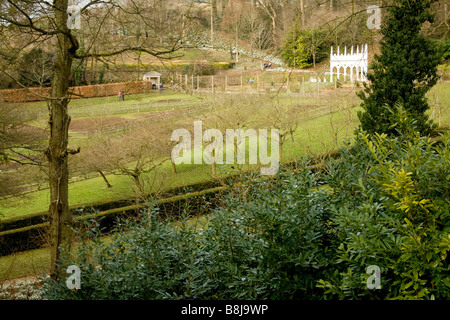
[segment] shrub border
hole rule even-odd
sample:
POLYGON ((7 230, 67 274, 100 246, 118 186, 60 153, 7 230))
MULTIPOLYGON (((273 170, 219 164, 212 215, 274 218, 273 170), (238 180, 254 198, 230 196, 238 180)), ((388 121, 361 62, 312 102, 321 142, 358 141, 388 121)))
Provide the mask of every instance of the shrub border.
MULTIPOLYGON (((45 234, 49 226, 49 221, 41 223, 4 231, 0 232, 0 256, 8 255, 17 252, 40 248, 46 246, 45 234)), ((73 224, 75 229, 82 222, 88 220, 95 219, 100 223, 100 228, 105 235, 114 230, 118 218, 126 218, 136 216, 139 214, 140 209, 148 207, 148 204, 140 203, 93 213, 74 217, 73 224)), ((160 215, 161 219, 176 217, 176 213, 172 210, 165 210, 165 206, 177 206, 182 207, 191 200, 205 196, 209 199, 213 198, 219 193, 228 190, 229 186, 222 186, 189 193, 182 195, 178 195, 167 198, 156 200, 153 205, 160 208, 160 212, 165 211, 160 215)), ((203 214, 207 212, 198 212, 196 209, 197 214, 203 214)))

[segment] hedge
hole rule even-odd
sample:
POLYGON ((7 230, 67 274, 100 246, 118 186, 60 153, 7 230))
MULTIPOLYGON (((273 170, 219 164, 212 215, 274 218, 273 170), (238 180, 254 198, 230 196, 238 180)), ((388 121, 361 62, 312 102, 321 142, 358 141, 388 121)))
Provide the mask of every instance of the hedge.
MULTIPOLYGON (((208 204, 212 194, 228 189, 227 184, 235 179, 240 174, 233 174, 226 177, 210 180, 201 181, 196 183, 179 186, 165 191, 162 195, 163 198, 156 201, 162 219, 173 217, 177 217, 184 209, 188 199, 195 199, 195 202, 190 201, 190 211, 202 214, 206 204, 208 204), (200 199, 203 195, 204 199, 200 199)), ((0 245, 3 244, 0 249, 0 256, 10 254, 16 251, 30 250, 42 246, 43 241, 36 237, 48 223, 48 211, 25 215, 0 221, 0 245), (24 238, 23 242, 14 237, 24 238)), ((119 216, 128 217, 135 215, 142 209, 146 207, 146 204, 135 204, 135 199, 125 198, 123 199, 109 199, 91 203, 81 206, 71 206, 69 210, 71 211, 75 222, 93 218, 102 218, 100 225, 107 232, 111 231, 114 227, 115 222, 119 216), (84 212, 85 208, 97 212, 96 214, 78 215, 77 212, 84 212)), ((319 160, 322 158, 334 158, 339 157, 339 150, 335 150, 312 159, 310 169, 314 171, 324 171, 324 164, 319 160)), ((295 171, 296 161, 283 165, 295 171)))
MULTIPOLYGON (((180 216, 184 209, 188 207, 188 212, 194 212, 198 215, 209 213, 209 206, 204 205, 211 202, 216 203, 215 195, 228 189, 227 185, 213 188, 181 195, 178 195, 156 201, 154 205, 159 208, 160 216, 161 219, 176 218, 180 216)), ((8 255, 17 252, 39 248, 45 245, 45 235, 50 223, 46 222, 38 224, 0 232, 0 256, 8 255)), ((74 227, 76 228, 83 221, 94 219, 98 221, 100 228, 105 235, 114 230, 118 218, 127 218, 137 216, 142 209, 146 208, 149 205, 141 203, 107 210, 73 217, 74 227)))
POLYGON ((29 250, 41 248, 45 245, 45 237, 42 235, 46 233, 49 225, 49 222, 39 224, 25 227, 13 230, 9 230, 0 232, 0 256, 8 255, 14 253, 29 250))
MULTIPOLYGON (((226 177, 179 186, 168 190, 161 195, 165 198, 157 200, 154 205, 158 207, 160 219, 178 218, 186 208, 188 212, 195 212, 197 216, 209 212, 209 208, 218 203, 214 195, 223 191, 230 190, 228 184, 241 175, 233 174, 226 177)), ((0 256, 6 255, 21 251, 35 249, 41 247, 45 244, 43 235, 48 227, 48 211, 22 216, 0 221, 0 256)), ((123 218, 137 216, 142 209, 146 208, 148 204, 133 204, 134 199, 110 199, 79 206, 71 206, 70 210, 73 215, 74 224, 91 219, 97 219, 101 229, 106 234, 113 230, 118 218, 123 218), (83 213, 86 208, 97 213, 77 215, 77 211, 83 213)), ((328 158, 336 158, 340 156, 340 150, 335 150, 311 159, 310 170, 322 172, 326 169, 324 163, 321 159, 328 158)), ((297 160, 283 165, 291 170, 295 171, 297 160)))
MULTIPOLYGON (((194 212, 198 215, 207 213, 210 206, 214 205, 216 201, 212 196, 218 193, 229 189, 228 184, 240 175, 236 173, 226 177, 179 186, 168 190, 161 195, 165 198, 157 200, 155 204, 159 209, 160 219, 176 218, 182 214, 188 204, 190 212, 194 212)), ((42 235, 48 226, 48 212, 42 212, 0 221, 0 256, 6 255, 16 252, 42 247, 44 241, 42 235)), ((138 215, 139 211, 148 206, 148 204, 133 204, 134 199, 110 199, 79 206, 70 206, 74 223, 92 219, 100 219, 99 224, 105 234, 112 231, 118 218, 123 217, 130 217, 138 215), (83 212, 86 208, 98 213, 77 215, 78 211, 83 212)), ((312 158, 309 170, 323 172, 326 168, 323 159, 328 158, 337 158, 341 155, 339 150, 334 150, 312 158)), ((296 171, 297 160, 283 165, 290 170, 296 171)))
MULTIPOLYGON (((48 211, 43 211, 45 212, 32 213, 2 220, 0 220, 0 232, 13 229, 17 229, 48 221, 48 211)), ((78 205, 70 206, 69 210, 74 216, 78 216, 77 212, 88 208, 97 211, 107 211, 113 209, 129 206, 135 203, 135 199, 129 198, 123 198, 121 199, 107 199, 82 205, 78 205)), ((227 177, 213 180, 207 180, 175 187, 164 192, 160 197, 168 198, 177 195, 189 193, 207 189, 209 189, 223 185, 228 180, 234 176, 227 177)))
MULTIPOLYGON (((130 81, 128 82, 113 83, 90 85, 71 87, 69 89, 71 99, 100 97, 111 96, 115 96, 119 90, 125 90, 127 94, 134 94, 148 92, 151 90, 151 82, 147 81, 130 81)), ((0 90, 0 99, 6 102, 24 102, 43 101, 50 96, 51 88, 46 87, 44 88, 11 89, 0 90), (38 96, 34 93, 40 94, 38 96)))
MULTIPOLYGON (((17 218, 9 219, 0 223, 1 230, 5 230, 8 227, 15 226, 16 228, 0 232, 0 256, 8 255, 17 252, 39 248, 45 244, 45 235, 49 225, 47 212, 40 212, 42 213, 30 214, 24 219, 17 218), (33 225, 25 225, 33 221, 46 221, 33 225)), ((229 190, 230 186, 223 185, 192 192, 184 194, 173 195, 156 201, 155 205, 159 210, 159 215, 160 219, 177 218, 181 216, 185 210, 189 213, 195 212, 196 215, 202 215, 208 213, 210 208, 218 204, 218 199, 214 196, 221 192, 229 190)), ((97 213, 78 215, 74 214, 73 220, 75 225, 80 222, 92 219, 98 220, 99 226, 103 233, 107 234, 114 230, 118 218, 136 217, 142 209, 146 208, 150 204, 130 204, 131 200, 124 200, 110 201, 94 203, 84 207, 92 208, 97 213), (111 208, 114 204, 127 203, 126 206, 111 208)), ((210 186, 221 182, 217 180, 206 181, 173 189, 172 192, 175 193, 188 187, 190 188, 199 189, 203 186, 210 186)), ((69 209, 74 213, 78 210, 81 212, 83 207, 73 207, 69 209)), ((310 168, 320 170, 323 166, 319 164, 310 168)), ((227 180, 233 177, 228 177, 221 180, 227 180)))

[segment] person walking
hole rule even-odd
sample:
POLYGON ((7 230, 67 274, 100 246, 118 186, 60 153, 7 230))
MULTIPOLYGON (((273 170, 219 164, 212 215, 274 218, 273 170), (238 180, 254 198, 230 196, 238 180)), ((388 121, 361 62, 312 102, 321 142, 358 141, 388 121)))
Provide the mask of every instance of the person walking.
POLYGON ((123 92, 119 91, 118 96, 118 100, 121 101, 122 97, 122 93, 123 92))
POLYGON ((125 95, 123 90, 121 91, 122 101, 125 101, 125 95))

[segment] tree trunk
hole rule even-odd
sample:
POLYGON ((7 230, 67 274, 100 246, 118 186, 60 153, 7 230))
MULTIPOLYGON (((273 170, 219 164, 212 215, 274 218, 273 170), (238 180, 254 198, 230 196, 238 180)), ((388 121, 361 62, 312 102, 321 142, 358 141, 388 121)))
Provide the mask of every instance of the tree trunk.
MULTIPOLYGON (((212 164, 211 169, 211 173, 213 178, 216 178, 216 163, 215 160, 212 164)), ((215 150, 212 151, 212 156, 215 157, 215 150)))
POLYGON ((272 34, 273 42, 275 46, 278 44, 277 34, 276 25, 276 14, 274 13, 275 14, 271 17, 272 23, 272 34))
POLYGON ((236 63, 240 62, 239 61, 238 44, 238 29, 239 27, 237 22, 236 21, 235 43, 235 53, 236 63))
POLYGON ((277 17, 277 13, 273 7, 271 6, 270 2, 266 2, 259 0, 258 0, 258 4, 260 5, 270 18, 271 19, 272 29, 272 40, 274 45, 276 46, 278 42, 277 36, 276 23, 277 17))
POLYGON ((447 28, 446 31, 442 37, 442 40, 444 40, 446 39, 450 28, 449 27, 448 18, 447 20, 448 14, 448 4, 446 3, 444 3, 444 23, 447 28))
POLYGON ((140 177, 140 175, 132 174, 132 177, 135 184, 137 193, 139 197, 143 196, 144 194, 143 186, 142 185, 139 179, 140 177))
POLYGON ((284 141, 283 143, 281 138, 279 141, 279 158, 278 160, 280 165, 281 165, 282 159, 282 149, 284 141))
POLYGON ((102 171, 103 170, 98 170, 96 171, 100 174, 107 186, 107 188, 111 188, 112 186, 107 179, 105 175, 102 171))
POLYGON ((216 163, 214 163, 216 162, 212 163, 211 170, 212 178, 216 178, 217 177, 216 174, 216 163))
POLYGON ((300 0, 300 4, 301 18, 301 25, 303 29, 305 26, 305 13, 304 0, 300 0))
POLYGON ((176 166, 174 162, 173 161, 169 161, 171 162, 172 172, 174 174, 176 174, 177 173, 176 168, 176 166))
POLYGON ((52 99, 49 104, 49 113, 50 135, 49 146, 46 152, 49 162, 50 208, 49 206, 50 235, 51 260, 50 273, 53 278, 58 278, 62 273, 57 263, 60 257, 61 249, 70 250, 71 236, 71 226, 72 218, 69 211, 68 190, 68 130, 70 119, 68 112, 68 94, 69 80, 73 56, 78 47, 77 43, 72 43, 69 35, 69 30, 66 25, 67 19, 67 0, 54 0, 54 8, 55 22, 58 29, 66 32, 64 34, 60 33, 57 37, 58 45, 58 55, 54 67, 54 77, 53 75, 51 94, 52 99))
POLYGON ((214 22, 215 18, 214 11, 216 5, 216 1, 214 0, 213 0, 211 4, 211 13, 210 11, 211 17, 210 23, 211 25, 211 35, 210 33, 211 41, 211 48, 214 49, 214 22))
POLYGON ((316 68, 316 52, 317 48, 315 36, 315 30, 313 29, 311 34, 312 40, 311 48, 313 61, 313 67, 316 68))

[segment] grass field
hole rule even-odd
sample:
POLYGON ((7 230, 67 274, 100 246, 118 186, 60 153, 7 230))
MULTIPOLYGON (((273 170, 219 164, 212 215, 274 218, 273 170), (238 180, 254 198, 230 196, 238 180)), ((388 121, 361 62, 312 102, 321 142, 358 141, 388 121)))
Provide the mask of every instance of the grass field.
MULTIPOLYGON (((301 121, 295 129, 293 136, 288 138, 283 147, 283 161, 289 161, 303 155, 322 153, 339 147, 344 139, 352 136, 354 128, 358 125, 357 112, 358 108, 358 100, 351 89, 338 89, 323 94, 319 97, 305 97, 282 94, 275 97, 278 105, 286 106, 301 105, 315 111, 301 121)), ((162 94, 158 93, 131 95, 123 102, 116 101, 114 97, 73 100, 70 105, 70 112, 72 119, 70 130, 70 146, 83 146, 92 130, 99 127, 114 133, 114 128, 121 128, 122 124, 145 118, 150 118, 168 111, 183 115, 186 110, 195 110, 212 104, 211 96, 190 95, 167 91, 162 94)), ((134 193, 131 178, 122 175, 108 174, 107 177, 114 188, 106 188, 103 179, 97 175, 91 175, 89 179, 76 178, 71 180, 69 192, 71 205, 81 205, 107 199, 132 197, 134 193)), ((38 190, 17 198, 11 198, 0 201, 0 213, 6 218, 47 210, 49 203, 49 190, 38 190)), ((170 164, 167 160, 158 170, 162 181, 155 181, 155 186, 172 187, 211 178, 210 165, 182 165, 178 166, 176 175, 172 175, 170 164)), ((441 125, 450 121, 450 82, 439 83, 439 84, 429 92, 429 101, 432 106, 440 104, 441 125)), ((44 126, 46 120, 46 103, 27 104, 25 107, 39 110, 40 117, 32 124, 44 126)), ((220 103, 224 101, 224 95, 216 94, 214 98, 220 110, 220 103)), ((439 112, 437 108, 433 113, 438 122, 439 112)), ((189 117, 187 121, 193 121, 197 113, 189 117)), ((252 117, 265 117, 264 113, 252 117)))
MULTIPOLYGON (((115 101, 107 102, 105 98, 88 99, 94 101, 83 101, 75 100, 71 106, 72 124, 76 125, 70 128, 71 146, 83 146, 85 138, 89 135, 89 126, 99 126, 110 123, 114 118, 119 128, 123 118, 138 119, 135 111, 136 103, 140 100, 141 116, 164 111, 169 109, 179 110, 189 107, 199 106, 208 102, 192 96, 169 93, 160 96, 140 97, 131 97, 124 107, 115 101), (161 100, 171 100, 173 103, 160 103, 161 100), (103 112, 105 109, 109 110, 106 116, 103 112), (158 112, 155 105, 158 105, 158 112)), ((318 118, 309 120, 299 126, 294 136, 295 142, 287 141, 283 149, 283 157, 285 161, 291 160, 298 156, 313 152, 319 152, 338 147, 333 143, 335 136, 327 134, 318 137, 315 133, 315 128, 327 128, 332 121, 336 127, 343 125, 340 115, 331 114, 318 118)), ((114 188, 105 188, 105 183, 99 176, 81 180, 73 180, 70 184, 69 194, 71 205, 80 205, 96 201, 115 198, 132 197, 134 193, 130 178, 120 175, 110 174, 106 176, 114 188)), ((49 190, 41 190, 25 194, 25 196, 16 199, 12 198, 0 202, 0 212, 7 218, 47 210, 49 202, 49 190)), ((209 165, 181 165, 177 167, 178 175, 170 175, 171 169, 170 164, 166 161, 159 170, 166 187, 194 182, 211 178, 209 165)), ((287 96, 281 96, 281 103, 291 104, 297 100, 287 96)), ((310 98, 305 98, 302 103, 307 104, 311 103, 310 98)), ((339 140, 344 136, 345 130, 339 133, 339 140)), ((324 133, 330 133, 330 130, 320 130, 324 133)), ((159 187, 163 181, 154 183, 159 187)), ((346 134, 350 134, 353 130, 347 130, 346 134)), ((35 122, 44 123, 43 119, 35 122)), ((353 111, 352 121, 355 120, 353 111)))

